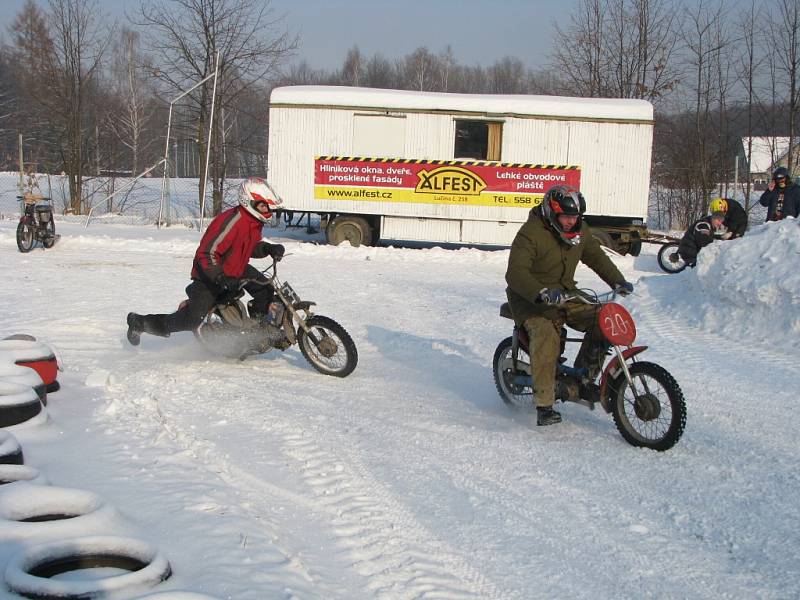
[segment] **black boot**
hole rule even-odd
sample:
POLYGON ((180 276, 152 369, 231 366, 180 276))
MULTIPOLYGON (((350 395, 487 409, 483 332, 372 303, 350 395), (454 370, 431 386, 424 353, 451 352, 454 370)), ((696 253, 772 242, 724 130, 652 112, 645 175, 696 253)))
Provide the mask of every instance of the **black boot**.
POLYGON ((560 413, 554 410, 552 406, 537 406, 537 426, 545 426, 560 423, 562 420, 560 413))
POLYGON ((127 314, 127 323, 128 327, 126 336, 130 344, 134 346, 139 346, 141 334, 144 330, 143 319, 141 315, 132 312, 127 314))

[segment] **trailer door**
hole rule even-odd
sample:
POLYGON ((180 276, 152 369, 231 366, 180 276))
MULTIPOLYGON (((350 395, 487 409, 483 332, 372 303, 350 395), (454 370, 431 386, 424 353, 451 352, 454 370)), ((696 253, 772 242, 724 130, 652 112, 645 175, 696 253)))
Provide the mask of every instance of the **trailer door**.
POLYGON ((406 120, 405 116, 393 116, 366 114, 355 114, 353 125, 353 143, 352 148, 353 156, 380 158, 405 158, 405 140, 406 120))

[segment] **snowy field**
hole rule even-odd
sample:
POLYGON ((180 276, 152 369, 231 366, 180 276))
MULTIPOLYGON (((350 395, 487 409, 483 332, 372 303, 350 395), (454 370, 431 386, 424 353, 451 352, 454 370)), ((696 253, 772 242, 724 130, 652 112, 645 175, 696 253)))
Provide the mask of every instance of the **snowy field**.
MULTIPOLYGON (((131 348, 124 339, 126 312, 171 312, 183 297, 198 234, 192 230, 56 223, 62 238, 51 251, 17 252, 12 221, 0 221, 0 261, 2 265, 0 336, 25 332, 53 345, 62 359, 61 390, 49 396, 48 420, 10 428, 24 449, 26 463, 39 469, 52 485, 92 492, 104 502, 103 514, 64 522, 0 525, 0 573, 19 550, 41 541, 91 535, 131 535, 155 545, 169 561, 174 575, 152 591, 186 590, 235 600, 304 599, 800 598, 798 351, 800 347, 800 226, 793 219, 754 228, 745 239, 716 244, 702 251, 697 269, 671 276, 659 272, 652 245, 640 257, 613 258, 637 291, 623 302, 636 317, 640 342, 651 346, 643 357, 667 368, 681 385, 689 408, 685 435, 665 454, 631 447, 619 436, 609 415, 572 404, 562 406, 563 424, 537 429, 533 415, 508 412, 494 389, 490 364, 496 344, 510 333, 510 323, 499 317, 508 251, 328 247, 300 234, 264 230, 269 238, 288 246, 280 275, 349 331, 359 350, 359 366, 348 379, 318 375, 294 348, 241 362, 211 357, 186 332, 167 339, 144 337, 140 348, 131 348)), ((580 285, 606 291, 592 272, 578 272, 580 285)), ((0 485, 0 506, 5 495, 32 484, 0 485)), ((114 596, 120 600, 141 597, 142 591, 114 596)))

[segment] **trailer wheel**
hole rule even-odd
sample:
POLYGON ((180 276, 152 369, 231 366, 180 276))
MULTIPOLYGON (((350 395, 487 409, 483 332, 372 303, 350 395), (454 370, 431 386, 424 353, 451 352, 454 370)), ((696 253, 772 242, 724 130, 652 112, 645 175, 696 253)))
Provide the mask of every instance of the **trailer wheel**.
POLYGON ((592 233, 593 237, 599 242, 601 246, 604 246, 616 252, 618 251, 617 245, 613 239, 610 234, 605 231, 599 230, 593 230, 592 233))
POLYGON ((373 233, 372 228, 363 217, 348 215, 344 215, 335 218, 329 223, 326 229, 326 238, 329 244, 338 245, 345 241, 349 241, 352 246, 357 247, 362 245, 369 246, 372 244, 373 233))

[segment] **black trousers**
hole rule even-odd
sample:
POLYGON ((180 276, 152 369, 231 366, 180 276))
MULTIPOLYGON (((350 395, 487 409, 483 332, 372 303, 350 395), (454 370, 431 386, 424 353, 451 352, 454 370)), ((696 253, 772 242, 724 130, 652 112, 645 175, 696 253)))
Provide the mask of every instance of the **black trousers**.
MULTIPOLYGON (((186 289, 187 299, 176 312, 169 314, 152 314, 144 316, 145 331, 154 335, 167 336, 173 332, 194 330, 208 313, 218 302, 220 298, 227 292, 215 285, 198 280, 193 280, 186 289)), ((253 313, 266 314, 268 306, 274 296, 274 290, 266 277, 252 265, 248 265, 242 277, 248 281, 243 287, 253 298, 249 305, 253 313)))

